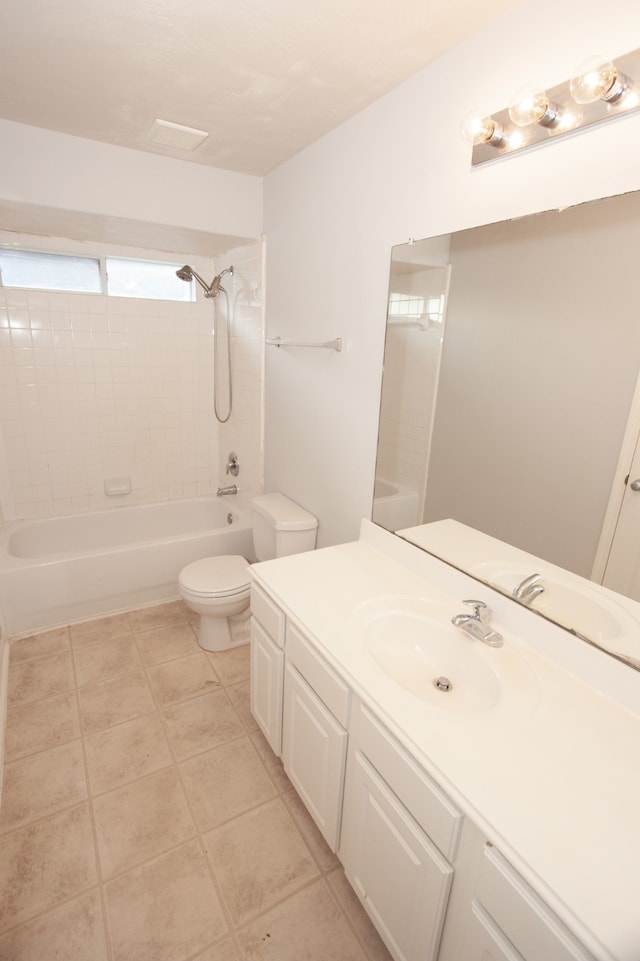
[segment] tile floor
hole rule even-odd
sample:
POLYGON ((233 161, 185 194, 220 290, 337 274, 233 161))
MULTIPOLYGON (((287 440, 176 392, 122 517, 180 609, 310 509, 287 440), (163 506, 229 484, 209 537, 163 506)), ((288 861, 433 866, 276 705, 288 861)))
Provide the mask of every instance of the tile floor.
MULTIPOLYGON (((194 621, 179 601, 39 634, 12 642, 4 788, 0 818, 0 960, 9 961, 390 961, 388 954, 344 878, 339 862, 326 846, 252 718, 249 708, 249 645, 212 655, 198 648, 194 621)), ((233 628, 248 637, 248 621, 233 628)))

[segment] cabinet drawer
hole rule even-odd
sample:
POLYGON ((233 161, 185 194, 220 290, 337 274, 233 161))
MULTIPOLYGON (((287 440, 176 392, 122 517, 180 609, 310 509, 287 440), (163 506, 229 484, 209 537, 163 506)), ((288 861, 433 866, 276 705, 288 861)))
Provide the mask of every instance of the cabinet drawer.
POLYGON ((294 625, 288 621, 286 631, 286 652, 287 660, 292 663, 342 726, 346 728, 349 724, 350 702, 351 693, 349 688, 325 661, 316 652, 310 643, 294 625))
POLYGON ((486 910, 516 949, 529 961, 595 961, 592 957, 541 899, 499 853, 495 848, 488 844, 484 848, 484 855, 476 889, 476 899, 486 910))
POLYGON ((265 629, 275 643, 280 647, 284 647, 285 627, 285 615, 258 584, 251 583, 251 613, 265 629))
POLYGON ((412 759, 366 707, 361 706, 357 722, 359 748, 423 829, 450 862, 455 859, 463 816, 439 787, 412 759))

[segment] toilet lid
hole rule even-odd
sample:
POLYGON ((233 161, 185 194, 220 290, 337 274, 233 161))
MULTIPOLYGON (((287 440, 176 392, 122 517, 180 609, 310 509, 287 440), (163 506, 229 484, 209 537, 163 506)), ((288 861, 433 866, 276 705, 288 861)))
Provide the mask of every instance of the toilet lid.
POLYGON ((179 579, 181 585, 194 594, 226 596, 242 593, 248 589, 250 584, 249 563, 245 558, 239 555, 225 555, 206 558, 191 563, 182 570, 179 579))

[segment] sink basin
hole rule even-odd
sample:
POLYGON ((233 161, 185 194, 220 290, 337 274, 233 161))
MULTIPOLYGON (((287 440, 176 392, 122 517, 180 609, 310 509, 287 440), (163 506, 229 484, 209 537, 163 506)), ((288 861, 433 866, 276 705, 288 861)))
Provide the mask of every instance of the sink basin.
POLYGON ((431 705, 447 711, 466 713, 478 713, 507 708, 520 711, 532 709, 537 700, 537 687, 534 675, 526 662, 506 639, 502 648, 491 648, 451 624, 451 617, 462 610, 461 604, 450 606, 424 598, 386 597, 367 602, 354 613, 350 627, 363 646, 364 651, 385 675, 402 688, 431 705))

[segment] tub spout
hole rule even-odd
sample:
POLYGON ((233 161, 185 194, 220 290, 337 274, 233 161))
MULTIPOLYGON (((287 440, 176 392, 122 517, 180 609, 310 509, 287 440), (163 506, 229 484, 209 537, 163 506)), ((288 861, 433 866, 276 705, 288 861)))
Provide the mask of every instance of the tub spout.
POLYGON ((233 495, 237 494, 237 486, 236 484, 224 487, 219 487, 216 492, 217 496, 233 495))

